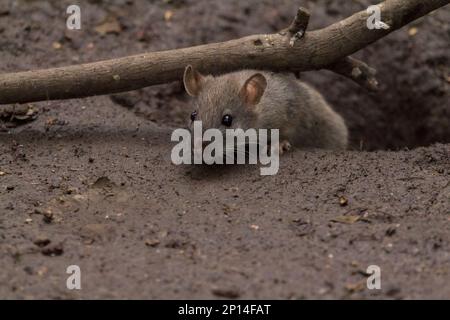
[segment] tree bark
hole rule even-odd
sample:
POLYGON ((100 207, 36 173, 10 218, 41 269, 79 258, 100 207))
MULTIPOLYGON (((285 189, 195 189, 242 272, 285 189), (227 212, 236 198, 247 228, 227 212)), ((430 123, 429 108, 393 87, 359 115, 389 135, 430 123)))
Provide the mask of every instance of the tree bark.
POLYGON ((96 95, 116 93, 174 81, 181 79, 185 66, 191 64, 204 73, 220 74, 245 68, 278 71, 306 71, 327 68, 348 76, 359 83, 371 89, 373 84, 373 70, 363 63, 348 56, 409 23, 414 20, 450 3, 450 0, 386 0, 378 5, 381 10, 381 18, 390 28, 369 30, 366 24, 369 15, 365 10, 357 13, 346 19, 319 30, 307 32, 301 28, 306 28, 309 16, 304 10, 300 9, 292 25, 281 33, 254 35, 225 42, 159 52, 152 52, 115 59, 51 69, 12 73, 0 75, 0 104, 21 103, 48 100, 79 98, 96 95), (361 75, 358 71, 349 67, 355 63, 359 66, 364 65, 359 71, 370 73, 361 75))

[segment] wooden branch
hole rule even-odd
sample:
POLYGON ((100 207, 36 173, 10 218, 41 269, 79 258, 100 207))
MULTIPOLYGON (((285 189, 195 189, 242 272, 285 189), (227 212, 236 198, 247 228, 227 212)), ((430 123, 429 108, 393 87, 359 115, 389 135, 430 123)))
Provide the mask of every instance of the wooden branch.
MULTIPOLYGON (((366 10, 357 13, 344 20, 319 30, 308 32, 291 46, 290 41, 286 41, 286 34, 280 33, 265 35, 254 35, 225 42, 167 51, 146 53, 127 57, 66 67, 6 74, 0 75, 0 104, 19 103, 48 100, 76 98, 134 90, 148 86, 166 83, 181 79, 186 65, 191 64, 204 73, 223 73, 246 68, 279 71, 305 71, 326 68, 336 68, 335 64, 350 55, 414 20, 425 15, 434 10, 449 4, 450 0, 387 0, 379 4, 382 20, 390 28, 369 30, 366 23, 369 16, 366 10)), ((300 9, 292 31, 306 28, 307 15, 300 9)), ((364 83, 363 78, 355 73, 350 77, 364 83)), ((347 75, 347 66, 342 73, 347 75)))

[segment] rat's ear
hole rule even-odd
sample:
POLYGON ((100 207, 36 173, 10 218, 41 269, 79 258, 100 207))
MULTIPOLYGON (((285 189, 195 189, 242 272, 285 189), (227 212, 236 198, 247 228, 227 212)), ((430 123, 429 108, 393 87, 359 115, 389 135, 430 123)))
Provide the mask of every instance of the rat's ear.
POLYGON ((199 92, 201 91, 203 79, 204 77, 190 65, 188 65, 185 69, 183 80, 185 89, 187 93, 191 96, 198 96, 199 92))
POLYGON ((261 73, 257 73, 250 77, 245 83, 240 92, 240 96, 243 100, 245 104, 252 106, 257 105, 262 97, 267 86, 267 81, 265 77, 261 73))

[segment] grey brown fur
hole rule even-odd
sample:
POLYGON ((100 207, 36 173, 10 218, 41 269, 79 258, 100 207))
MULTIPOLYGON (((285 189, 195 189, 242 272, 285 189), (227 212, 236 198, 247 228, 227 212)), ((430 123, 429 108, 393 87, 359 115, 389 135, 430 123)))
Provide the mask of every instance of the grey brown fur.
POLYGON ((293 147, 302 148, 346 149, 348 142, 348 131, 343 118, 332 109, 318 92, 306 84, 298 80, 292 75, 253 70, 245 70, 231 73, 220 76, 203 76, 188 66, 185 73, 184 81, 187 92, 195 97, 193 110, 198 111, 197 120, 201 120, 204 129, 212 128, 227 129, 222 123, 222 117, 226 114, 232 115, 233 121, 231 128, 240 128, 245 130, 251 128, 280 129, 280 143, 289 142, 293 147), (248 79, 257 74, 262 75, 266 82, 266 86, 258 103, 254 105, 249 105, 244 102, 241 93, 248 79), (196 87, 189 83, 189 71, 195 74, 195 79, 196 87))

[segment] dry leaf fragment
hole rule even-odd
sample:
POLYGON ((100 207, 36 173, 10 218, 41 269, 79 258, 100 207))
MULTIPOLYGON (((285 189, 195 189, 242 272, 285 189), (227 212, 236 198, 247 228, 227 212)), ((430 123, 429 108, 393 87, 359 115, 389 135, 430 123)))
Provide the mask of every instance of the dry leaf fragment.
POLYGON ((362 280, 356 283, 349 283, 345 285, 346 290, 347 290, 351 293, 353 293, 361 291, 365 289, 366 287, 366 281, 364 280, 362 280))
POLYGON ((52 45, 53 49, 58 50, 62 48, 62 44, 60 42, 55 41, 52 45))

